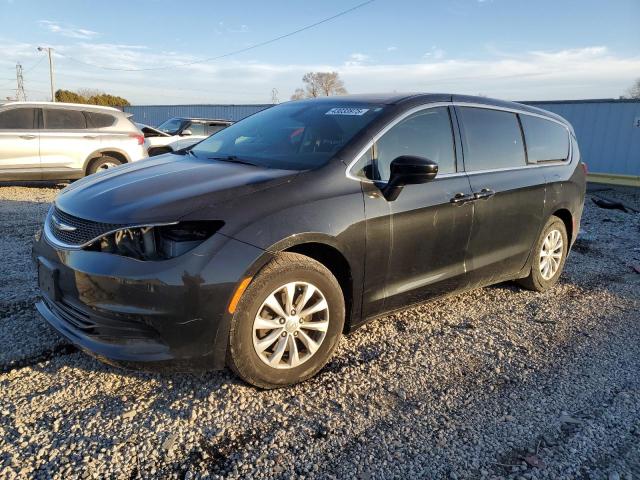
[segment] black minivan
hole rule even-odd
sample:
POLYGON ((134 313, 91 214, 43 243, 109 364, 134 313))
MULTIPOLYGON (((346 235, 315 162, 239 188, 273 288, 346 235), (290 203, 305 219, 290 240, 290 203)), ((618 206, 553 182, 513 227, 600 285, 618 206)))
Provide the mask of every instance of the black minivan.
POLYGON ((230 367, 247 382, 265 388, 293 384, 316 374, 329 359, 341 336, 370 319, 430 298, 508 280, 541 292, 556 284, 570 248, 578 233, 585 191, 585 172, 571 124, 555 114, 520 104, 475 97, 439 94, 335 96, 285 103, 257 113, 217 133, 189 149, 122 166, 81 180, 63 190, 52 205, 34 249, 42 298, 36 307, 49 323, 80 348, 111 364, 183 370, 230 367))

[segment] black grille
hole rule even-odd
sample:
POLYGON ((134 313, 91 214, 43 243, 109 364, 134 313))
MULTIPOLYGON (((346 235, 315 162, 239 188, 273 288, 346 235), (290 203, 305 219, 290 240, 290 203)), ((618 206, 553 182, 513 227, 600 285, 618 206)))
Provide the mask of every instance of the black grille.
POLYGON ((123 318, 113 318, 101 316, 96 311, 90 314, 77 304, 65 300, 59 301, 53 301, 47 298, 43 297, 45 303, 58 319, 66 324, 67 328, 94 338, 108 341, 112 339, 157 339, 157 333, 153 328, 143 322, 140 318, 132 316, 123 316, 123 318))
POLYGON ((127 225, 103 223, 86 220, 70 215, 55 207, 48 220, 49 224, 49 230, 55 239, 68 245, 79 246, 86 244, 110 231, 126 228, 127 225), (54 220, 54 216, 58 223, 60 223, 76 229, 68 232, 59 228, 54 220))

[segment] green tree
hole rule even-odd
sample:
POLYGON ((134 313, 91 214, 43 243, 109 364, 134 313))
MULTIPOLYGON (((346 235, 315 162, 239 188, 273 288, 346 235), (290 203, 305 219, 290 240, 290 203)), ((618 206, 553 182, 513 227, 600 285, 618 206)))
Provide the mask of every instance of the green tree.
POLYGON ((73 92, 68 90, 63 90, 61 89, 56 91, 55 95, 56 101, 60 102, 73 103, 87 104, 116 107, 129 106, 130 102, 125 98, 93 90, 82 89, 77 92, 73 92))

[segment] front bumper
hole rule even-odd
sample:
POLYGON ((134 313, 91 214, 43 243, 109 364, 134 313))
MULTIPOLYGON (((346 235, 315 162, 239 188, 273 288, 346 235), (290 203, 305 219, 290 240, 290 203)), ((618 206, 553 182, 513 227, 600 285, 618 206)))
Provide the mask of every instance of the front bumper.
POLYGON ((245 276, 252 275, 272 257, 266 251, 215 233, 210 239, 184 255, 165 261, 142 261, 105 253, 80 250, 60 250, 51 246, 43 235, 34 243, 33 256, 38 268, 39 282, 42 298, 35 306, 51 326, 82 350, 108 363, 137 368, 177 370, 214 369, 224 368, 230 318, 227 307, 237 285, 245 276))

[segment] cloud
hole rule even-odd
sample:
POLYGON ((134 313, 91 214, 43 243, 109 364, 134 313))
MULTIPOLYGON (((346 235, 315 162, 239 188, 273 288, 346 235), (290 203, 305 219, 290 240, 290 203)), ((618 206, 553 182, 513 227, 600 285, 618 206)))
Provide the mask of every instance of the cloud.
POLYGON ((391 52, 399 50, 398 49, 398 47, 394 46, 388 46, 386 49, 387 52, 391 52))
POLYGON ((52 33, 59 34, 71 38, 89 40, 99 35, 99 33, 91 30, 76 27, 49 20, 41 20, 37 23, 42 27, 45 28, 52 33))
MULTIPOLYGON (((411 63, 377 63, 364 53, 354 52, 343 63, 270 63, 232 58, 226 60, 158 71, 136 72, 110 71, 90 67, 78 61, 120 68, 142 68, 182 64, 198 58, 179 52, 160 52, 142 45, 81 42, 73 45, 52 45, 60 55, 56 55, 56 87, 65 89, 96 88, 126 97, 135 104, 210 103, 266 103, 270 101, 272 88, 278 88, 281 98, 287 98, 301 83, 302 76, 308 71, 338 71, 350 93, 381 91, 436 91, 469 94, 483 93, 489 96, 514 100, 537 100, 617 97, 626 91, 640 72, 640 55, 626 56, 616 54, 602 46, 543 51, 537 50, 481 59, 443 55, 438 58, 434 49, 429 50, 430 56, 411 63)), ((43 55, 36 51, 37 44, 10 42, 0 38, 0 51, 12 51, 12 58, 0 57, 0 67, 15 67, 15 61, 21 61, 25 67, 25 87, 46 92, 48 85, 48 68, 45 61, 32 71, 27 70, 43 55)), ((0 89, 0 97, 10 93, 0 89)))
POLYGON ((357 66, 362 65, 370 61, 370 56, 362 53, 352 53, 349 57, 347 61, 344 62, 345 66, 357 66))
POLYGON ((432 46, 430 50, 423 55, 423 59, 428 60, 438 60, 442 59, 445 55, 445 51, 435 46, 432 46))

